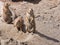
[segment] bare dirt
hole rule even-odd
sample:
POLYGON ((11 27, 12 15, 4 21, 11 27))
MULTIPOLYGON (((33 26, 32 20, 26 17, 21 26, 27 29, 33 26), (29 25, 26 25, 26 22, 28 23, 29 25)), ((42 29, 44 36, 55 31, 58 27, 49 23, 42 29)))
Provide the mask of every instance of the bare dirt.
MULTIPOLYGON (((9 7, 13 9, 12 10, 18 17, 20 15, 24 17, 25 16, 25 12, 30 8, 32 8, 34 12, 35 19, 36 31, 35 33, 24 33, 21 31, 18 32, 17 28, 12 25, 14 24, 7 24, 3 22, 2 23, 0 19, 0 41, 3 40, 7 40, 8 38, 8 41, 6 42, 5 43, 4 45, 18 45, 19 40, 20 41, 20 45, 60 45, 60 0, 34 0, 32 1, 26 1, 12 2, 8 2, 12 5, 9 7), (6 43, 8 42, 10 43, 6 43)), ((1 11, 2 12, 1 6, 2 8, 2 4, 0 4, 1 5, 0 10, 1 10, 0 13, 0 17, 2 15, 1 11)))

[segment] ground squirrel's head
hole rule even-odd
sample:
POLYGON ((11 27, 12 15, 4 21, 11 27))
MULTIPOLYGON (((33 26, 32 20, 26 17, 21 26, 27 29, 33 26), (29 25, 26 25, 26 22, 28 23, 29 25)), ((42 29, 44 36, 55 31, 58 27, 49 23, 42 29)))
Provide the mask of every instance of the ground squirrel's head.
POLYGON ((5 4, 4 2, 4 7, 7 8, 11 5, 10 4, 6 2, 5 4))
POLYGON ((29 16, 33 15, 33 9, 29 8, 26 13, 27 16, 29 16))
POLYGON ((3 11, 6 12, 10 9, 9 8, 10 4, 6 3, 4 3, 3 11))
POLYGON ((33 9, 29 8, 27 12, 27 13, 31 14, 33 11, 33 9))

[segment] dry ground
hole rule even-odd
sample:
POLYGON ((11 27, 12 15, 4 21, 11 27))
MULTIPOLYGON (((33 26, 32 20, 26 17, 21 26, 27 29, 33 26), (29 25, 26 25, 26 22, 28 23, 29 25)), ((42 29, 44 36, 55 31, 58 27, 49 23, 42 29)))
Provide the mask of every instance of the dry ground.
POLYGON ((3 22, 0 21, 0 34, 1 40, 4 40, 12 38, 14 39, 12 42, 4 44, 7 45, 18 45, 16 42, 16 41, 25 42, 20 45, 60 45, 60 0, 37 0, 32 2, 28 1, 14 2, 15 3, 11 2, 10 4, 12 5, 10 6, 13 10, 15 14, 16 13, 17 16, 22 15, 24 18, 25 14, 25 12, 29 9, 27 8, 32 8, 34 11, 35 19, 36 31, 38 31, 33 34, 32 33, 28 34, 30 33, 26 33, 18 32, 16 28, 17 27, 15 27, 11 24, 7 24, 3 22))

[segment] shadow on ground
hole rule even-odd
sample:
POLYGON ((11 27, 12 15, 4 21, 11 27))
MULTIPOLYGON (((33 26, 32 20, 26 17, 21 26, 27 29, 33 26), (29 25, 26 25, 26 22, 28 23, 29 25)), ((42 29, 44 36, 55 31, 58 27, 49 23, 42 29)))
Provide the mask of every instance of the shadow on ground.
POLYGON ((56 39, 43 34, 37 31, 35 31, 35 34, 37 34, 41 37, 48 39, 46 40, 51 40, 55 42, 60 42, 60 41, 56 39))

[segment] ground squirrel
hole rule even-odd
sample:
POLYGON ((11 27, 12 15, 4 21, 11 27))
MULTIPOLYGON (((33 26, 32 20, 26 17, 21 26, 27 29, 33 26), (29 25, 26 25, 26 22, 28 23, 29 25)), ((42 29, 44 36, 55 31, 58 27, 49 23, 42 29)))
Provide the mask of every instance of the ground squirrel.
POLYGON ((11 6, 7 3, 5 3, 3 9, 3 13, 2 18, 3 16, 3 21, 7 23, 11 23, 12 19, 11 17, 12 15, 11 11, 9 10, 9 6, 11 6))
POLYGON ((34 24, 35 26, 34 19, 33 9, 29 9, 26 13, 25 20, 26 31, 31 32, 34 30, 34 24))

